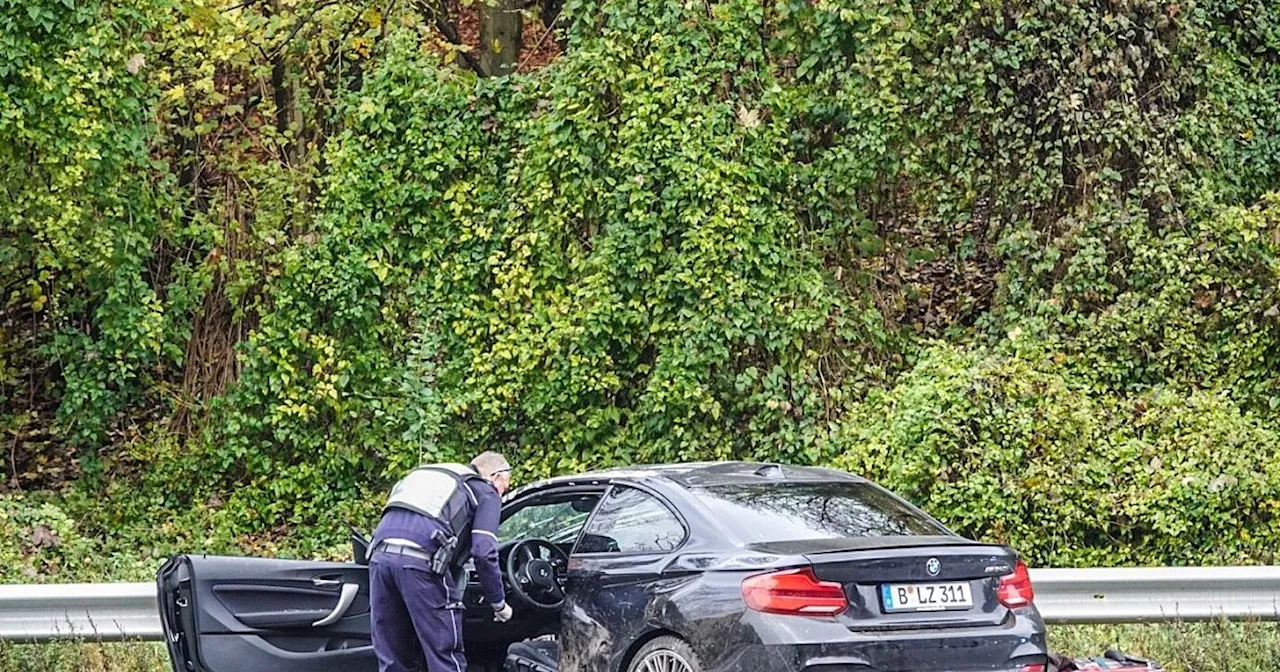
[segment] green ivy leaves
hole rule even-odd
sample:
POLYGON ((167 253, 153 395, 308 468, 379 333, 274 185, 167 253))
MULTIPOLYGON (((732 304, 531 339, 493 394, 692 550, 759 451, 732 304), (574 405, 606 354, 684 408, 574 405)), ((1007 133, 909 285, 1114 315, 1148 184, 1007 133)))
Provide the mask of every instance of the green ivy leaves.
POLYGON ((0 5, 0 183, 12 197, 0 205, 6 334, 18 323, 37 335, 16 348, 0 340, 6 395, 16 399, 18 370, 45 367, 39 396, 58 404, 58 440, 99 447, 135 412, 198 407, 181 372, 228 371, 181 451, 165 452, 162 472, 181 482, 163 494, 204 510, 237 535, 373 513, 379 485, 422 459, 460 459, 487 447, 513 452, 525 477, 637 462, 738 458, 836 464, 883 478, 969 533, 1015 542, 1043 563, 1107 563, 1106 546, 1119 539, 1127 562, 1190 562, 1213 535, 1250 534, 1220 549, 1222 559, 1269 559, 1272 514, 1232 514, 1249 497, 1271 500, 1280 343, 1275 186, 1280 163, 1280 77, 1273 2, 973 2, 878 0, 687 3, 568 0, 558 23, 567 51, 540 73, 479 81, 444 61, 414 12, 353 3, 286 3, 288 11, 205 2, 75 6, 56 1, 0 5), (238 358, 206 356, 199 346, 211 332, 237 344, 238 358))

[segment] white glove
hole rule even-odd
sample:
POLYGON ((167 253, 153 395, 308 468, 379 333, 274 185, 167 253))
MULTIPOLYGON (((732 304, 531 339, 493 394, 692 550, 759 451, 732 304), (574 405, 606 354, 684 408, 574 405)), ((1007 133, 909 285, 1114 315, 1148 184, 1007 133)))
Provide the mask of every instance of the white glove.
POLYGON ((513 610, 511 606, 504 601, 500 606, 496 606, 494 610, 494 620, 500 623, 508 622, 513 617, 513 610))

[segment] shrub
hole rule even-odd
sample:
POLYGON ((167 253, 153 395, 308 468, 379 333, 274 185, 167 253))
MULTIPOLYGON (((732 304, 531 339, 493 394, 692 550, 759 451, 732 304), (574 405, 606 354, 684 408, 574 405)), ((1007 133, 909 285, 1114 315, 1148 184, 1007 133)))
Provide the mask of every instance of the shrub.
POLYGON ((1227 393, 1164 386, 1126 397, 1092 391, 1051 353, 1009 355, 996 351, 939 346, 928 350, 916 367, 891 390, 871 395, 847 420, 839 440, 844 449, 835 464, 876 479, 937 515, 961 533, 1011 544, 1038 566, 1174 565, 1271 563, 1280 533, 1280 466, 1280 435, 1265 416, 1241 410, 1227 393))
POLYGON ((0 583, 79 582, 102 580, 150 580, 153 576, 155 559, 149 559, 135 547, 128 547, 115 554, 102 554, 100 541, 84 535, 80 525, 66 511, 64 507, 43 497, 31 497, 18 494, 0 496, 0 567, 0 583))

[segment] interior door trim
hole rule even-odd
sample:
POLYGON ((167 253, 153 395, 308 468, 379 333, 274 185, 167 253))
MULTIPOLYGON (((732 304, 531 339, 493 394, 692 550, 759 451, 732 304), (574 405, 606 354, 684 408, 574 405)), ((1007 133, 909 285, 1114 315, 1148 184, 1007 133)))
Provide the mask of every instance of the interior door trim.
POLYGON ((344 616, 351 606, 354 601, 359 590, 359 584, 347 583, 342 586, 341 592, 338 603, 330 614, 312 624, 312 627, 325 627, 334 624, 344 616))

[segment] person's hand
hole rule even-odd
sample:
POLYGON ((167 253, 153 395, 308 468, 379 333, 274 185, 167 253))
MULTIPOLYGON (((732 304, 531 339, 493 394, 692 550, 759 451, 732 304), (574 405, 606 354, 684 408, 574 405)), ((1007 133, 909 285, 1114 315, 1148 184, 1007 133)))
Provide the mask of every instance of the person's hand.
POLYGON ((494 610, 494 620, 500 623, 508 622, 513 617, 513 610, 511 606, 504 601, 500 606, 496 606, 494 610))

